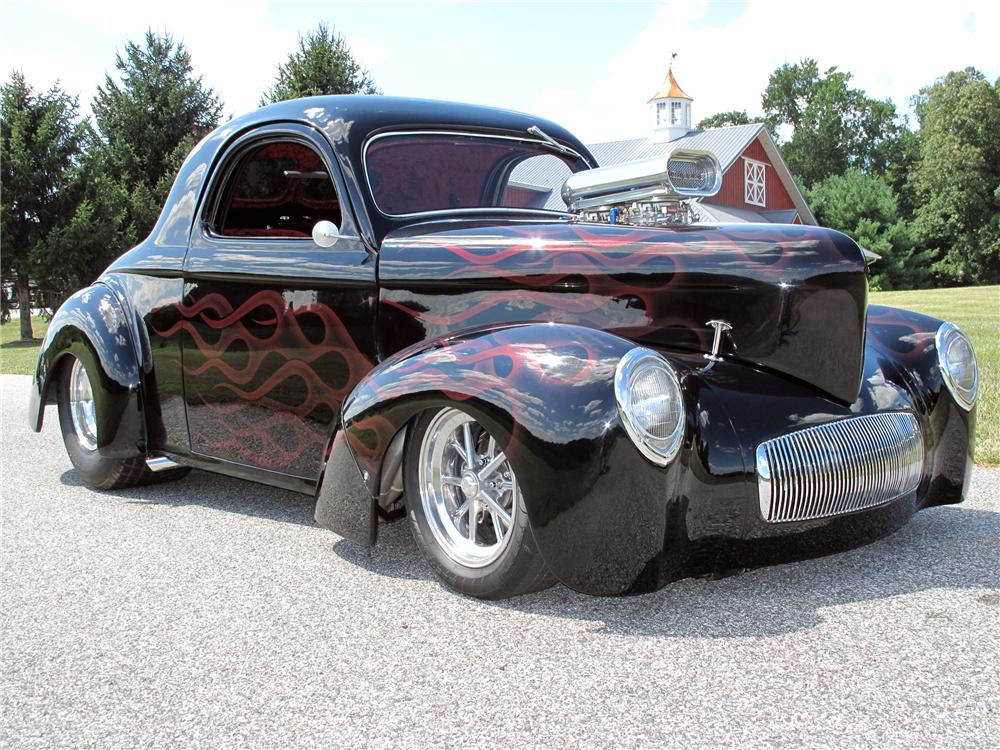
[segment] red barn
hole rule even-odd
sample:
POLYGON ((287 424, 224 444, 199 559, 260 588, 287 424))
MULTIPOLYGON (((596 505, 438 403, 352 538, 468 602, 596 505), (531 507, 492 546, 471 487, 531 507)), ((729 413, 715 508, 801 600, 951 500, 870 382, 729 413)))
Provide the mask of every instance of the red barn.
MULTIPOLYGON (((704 222, 760 222, 817 224, 815 219, 766 127, 762 123, 696 130, 691 127, 691 99, 678 85, 669 69, 663 87, 649 100, 650 132, 649 137, 591 144, 587 145, 602 167, 662 156, 678 146, 710 151, 718 158, 723 170, 723 185, 716 196, 699 200, 695 210, 704 222)), ((560 194, 561 183, 570 172, 558 160, 536 157, 519 166, 512 177, 511 200, 516 196, 517 205, 564 209, 560 194)))

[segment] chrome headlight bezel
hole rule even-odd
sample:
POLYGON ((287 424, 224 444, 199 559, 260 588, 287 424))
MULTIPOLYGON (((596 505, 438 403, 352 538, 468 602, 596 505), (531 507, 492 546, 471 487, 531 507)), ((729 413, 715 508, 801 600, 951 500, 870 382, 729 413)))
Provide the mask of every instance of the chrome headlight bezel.
POLYGON ((655 351, 641 347, 637 347, 627 352, 618 363, 615 374, 615 393, 620 419, 629 437, 643 455, 657 466, 666 466, 677 456, 683 443, 686 419, 683 397, 679 380, 673 368, 664 358, 655 351), (666 375, 670 399, 675 406, 676 421, 668 435, 660 438, 648 432, 636 418, 634 403, 634 386, 639 376, 650 368, 656 368, 666 375))
POLYGON ((939 367, 944 382, 956 402, 966 411, 970 411, 975 404, 978 396, 979 380, 978 366, 971 340, 956 326, 949 322, 945 322, 938 328, 935 339, 939 367), (966 387, 956 381, 951 368, 950 354, 955 342, 964 342, 967 346, 971 361, 973 379, 970 387, 966 387))

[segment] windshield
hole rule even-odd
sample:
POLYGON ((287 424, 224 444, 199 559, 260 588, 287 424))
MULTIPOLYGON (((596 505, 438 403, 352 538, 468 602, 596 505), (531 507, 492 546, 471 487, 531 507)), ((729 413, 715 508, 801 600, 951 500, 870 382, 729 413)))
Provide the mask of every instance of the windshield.
POLYGON ((567 175, 588 168, 582 159, 555 152, 538 140, 446 133, 409 133, 377 136, 368 143, 365 153, 365 168, 370 189, 376 206, 385 215, 396 216, 435 211, 502 207, 513 208, 542 208, 567 175), (522 169, 512 178, 516 167, 530 158, 532 162, 530 169, 522 169))

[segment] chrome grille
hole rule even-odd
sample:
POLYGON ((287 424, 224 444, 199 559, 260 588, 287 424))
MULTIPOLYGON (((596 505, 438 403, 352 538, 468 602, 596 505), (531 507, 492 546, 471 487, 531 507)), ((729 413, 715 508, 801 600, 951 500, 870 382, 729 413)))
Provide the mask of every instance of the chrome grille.
POLYGON ((799 521, 838 515, 887 503, 916 489, 922 476, 924 456, 923 441, 917 420, 912 413, 894 412, 855 417, 811 427, 764 442, 757 447, 756 457, 760 510, 762 518, 769 522, 799 521))

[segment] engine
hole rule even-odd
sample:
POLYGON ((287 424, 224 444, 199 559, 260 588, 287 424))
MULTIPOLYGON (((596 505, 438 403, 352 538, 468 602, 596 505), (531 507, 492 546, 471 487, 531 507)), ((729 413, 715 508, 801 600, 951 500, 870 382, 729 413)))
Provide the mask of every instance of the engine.
POLYGON ((571 175, 564 183, 561 194, 569 209, 585 221, 646 226, 665 226, 691 223, 694 219, 693 198, 715 195, 721 187, 722 171, 718 160, 710 152, 677 148, 666 155, 652 159, 593 169, 571 175))

